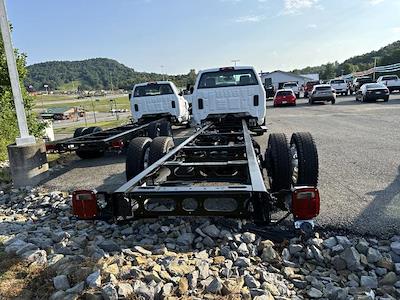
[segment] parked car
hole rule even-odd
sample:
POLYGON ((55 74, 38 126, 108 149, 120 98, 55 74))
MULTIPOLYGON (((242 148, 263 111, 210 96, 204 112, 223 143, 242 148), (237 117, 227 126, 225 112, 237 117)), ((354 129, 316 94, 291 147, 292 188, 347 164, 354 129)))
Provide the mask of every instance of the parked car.
POLYGON ((293 91, 297 98, 300 98, 300 89, 299 85, 295 82, 288 82, 283 84, 283 89, 289 89, 293 90, 293 91))
POLYGON ((360 77, 354 78, 354 79, 350 87, 350 93, 352 94, 357 92, 363 84, 372 83, 374 83, 374 81, 371 77, 367 76, 362 76, 364 77, 360 77))
POLYGON ((396 75, 384 75, 386 76, 381 76, 377 79, 377 83, 379 83, 383 84, 388 88, 390 93, 396 90, 400 92, 400 80, 398 76, 396 75))
POLYGON ((329 81, 329 83, 333 90, 335 90, 336 94, 347 95, 348 93, 348 86, 345 80, 341 79, 333 79, 329 81))
POLYGON ((309 97, 309 95, 312 91, 314 86, 320 84, 320 81, 309 81, 305 84, 304 91, 304 97, 307 98, 309 97))
POLYGON ((279 91, 278 89, 274 97, 274 107, 276 107, 282 105, 291 105, 295 106, 296 104, 296 99, 297 99, 292 89, 281 89, 279 91))
POLYGON ((386 103, 389 99, 389 95, 390 93, 388 88, 384 85, 380 83, 368 83, 370 84, 366 84, 362 85, 360 89, 356 93, 356 101, 366 102, 369 101, 375 101, 379 99, 383 99, 386 103))
POLYGON ((336 99, 336 94, 329 84, 321 84, 319 85, 315 85, 309 97, 309 104, 313 104, 316 102, 330 102, 335 105, 336 99))

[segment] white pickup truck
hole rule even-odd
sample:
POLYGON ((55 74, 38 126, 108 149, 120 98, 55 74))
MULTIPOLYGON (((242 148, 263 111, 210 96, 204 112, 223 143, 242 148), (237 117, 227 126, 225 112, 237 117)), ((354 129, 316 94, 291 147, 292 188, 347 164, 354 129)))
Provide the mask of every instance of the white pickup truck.
POLYGON ((295 82, 286 82, 288 83, 284 83, 282 89, 291 89, 294 93, 295 94, 297 99, 301 98, 300 97, 300 90, 299 85, 295 82))
POLYGON ((168 118, 171 123, 177 125, 189 125, 190 119, 188 102, 183 97, 173 82, 167 81, 159 81, 157 82, 152 82, 136 84, 130 97, 130 103, 132 115, 136 121, 141 122, 146 120, 164 117, 168 118))
POLYGON ((337 94, 347 95, 348 93, 348 85, 345 80, 341 79, 333 79, 329 81, 329 83, 331 87, 336 93, 337 94))
POLYGON ((200 71, 197 77, 192 96, 192 117, 194 123, 200 124, 209 119, 218 118, 225 115, 231 115, 235 117, 242 117, 248 120, 250 127, 265 126, 266 102, 266 94, 260 78, 253 67, 245 66, 232 67, 218 68, 200 71))
POLYGON ((380 83, 385 85, 389 90, 389 92, 391 92, 396 91, 394 90, 400 91, 400 80, 398 76, 396 75, 384 75, 386 76, 381 76, 377 79, 377 83, 380 83))

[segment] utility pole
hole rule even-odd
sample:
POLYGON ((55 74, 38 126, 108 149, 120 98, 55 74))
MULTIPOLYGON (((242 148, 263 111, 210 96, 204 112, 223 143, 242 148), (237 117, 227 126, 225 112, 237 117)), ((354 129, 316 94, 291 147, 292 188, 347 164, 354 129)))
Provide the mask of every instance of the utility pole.
POLYGON ((377 59, 380 57, 373 57, 374 59, 374 66, 373 79, 375 82, 376 78, 376 71, 375 70, 377 66, 377 59))
POLYGON ((236 67, 238 61, 239 63, 240 61, 240 59, 235 59, 230 61, 233 62, 235 67, 236 67))
POLYGON ((165 81, 164 67, 166 66, 162 65, 160 66, 161 68, 161 72, 163 77, 163 81, 165 81))
POLYGON ((8 22, 4 0, 0 0, 0 20, 1 32, 3 40, 9 74, 16 112, 20 134, 20 137, 16 139, 17 146, 24 145, 35 144, 36 142, 35 137, 29 134, 24 106, 17 67, 10 33, 9 22, 8 22))

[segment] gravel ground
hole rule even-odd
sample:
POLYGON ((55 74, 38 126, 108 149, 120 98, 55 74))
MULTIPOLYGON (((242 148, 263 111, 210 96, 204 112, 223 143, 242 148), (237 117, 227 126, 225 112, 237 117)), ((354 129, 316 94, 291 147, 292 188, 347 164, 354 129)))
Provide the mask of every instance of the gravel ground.
MULTIPOLYGON (((399 114, 400 110, 400 95, 392 95, 389 103, 358 103, 351 97, 338 97, 336 105, 325 104, 309 106, 304 99, 299 100, 297 107, 272 108, 272 103, 268 101, 268 126, 271 132, 284 132, 289 135, 295 131, 309 131, 313 134, 319 150, 320 168, 321 213, 317 223, 323 227, 352 231, 356 233, 387 236, 400 233, 400 178, 399 174, 400 148, 399 114)), ((74 158, 67 163, 67 168, 53 172, 51 179, 43 185, 47 188, 58 190, 71 190, 79 188, 93 188, 110 191, 115 189, 125 182, 124 166, 124 155, 108 155, 100 160, 82 161, 74 158)), ((179 131, 175 137, 182 138, 188 135, 189 131, 179 131)), ((261 145, 266 145, 267 135, 257 138, 261 145)))

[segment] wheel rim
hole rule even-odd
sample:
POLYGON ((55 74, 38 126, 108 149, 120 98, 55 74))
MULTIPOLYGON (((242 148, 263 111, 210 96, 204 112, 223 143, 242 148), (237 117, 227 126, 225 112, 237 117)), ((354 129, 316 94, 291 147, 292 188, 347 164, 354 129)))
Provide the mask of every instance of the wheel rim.
POLYGON ((147 149, 145 151, 143 159, 143 163, 144 169, 147 169, 149 165, 149 159, 150 147, 147 147, 147 149))
POLYGON ((297 184, 298 180, 298 155, 297 148, 295 144, 292 144, 290 147, 291 158, 292 172, 292 180, 293 184, 297 184))

